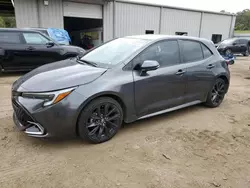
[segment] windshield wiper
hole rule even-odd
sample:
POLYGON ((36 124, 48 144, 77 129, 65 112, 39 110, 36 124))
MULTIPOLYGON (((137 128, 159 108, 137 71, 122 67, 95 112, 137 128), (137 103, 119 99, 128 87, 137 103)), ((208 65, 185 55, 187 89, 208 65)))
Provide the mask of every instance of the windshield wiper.
POLYGON ((92 62, 81 59, 81 57, 77 56, 76 59, 77 57, 77 61, 79 61, 79 62, 87 64, 92 66, 97 67, 97 63, 92 62))

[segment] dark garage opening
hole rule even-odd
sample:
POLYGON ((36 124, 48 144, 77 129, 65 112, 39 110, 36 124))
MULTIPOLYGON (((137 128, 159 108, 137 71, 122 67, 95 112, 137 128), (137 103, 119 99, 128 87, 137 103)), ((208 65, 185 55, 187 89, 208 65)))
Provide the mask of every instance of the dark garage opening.
POLYGON ((100 45, 103 41, 103 20, 101 19, 81 18, 71 17, 64 17, 64 29, 68 31, 72 41, 72 45, 80 46, 81 47, 85 49, 89 49, 95 46, 96 46, 100 45))

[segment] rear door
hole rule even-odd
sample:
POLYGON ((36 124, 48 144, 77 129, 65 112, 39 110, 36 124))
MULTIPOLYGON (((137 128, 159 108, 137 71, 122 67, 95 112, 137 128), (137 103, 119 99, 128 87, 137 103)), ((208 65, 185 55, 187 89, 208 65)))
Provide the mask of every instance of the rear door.
POLYGON ((188 103, 196 101, 197 102, 204 101, 209 90, 211 86, 211 84, 214 78, 214 75, 212 70, 215 68, 215 62, 213 62, 213 55, 209 48, 202 43, 198 42, 199 41, 185 40, 179 40, 180 44, 183 64, 185 64, 187 68, 186 76, 187 80, 187 87, 185 95, 185 103, 188 103))
POLYGON ((248 41, 244 39, 239 39, 240 47, 240 51, 241 53, 245 53, 248 49, 248 41))
POLYGON ((146 49, 133 60, 134 68, 133 73, 135 88, 135 103, 137 112, 137 116, 139 117, 153 113, 180 105, 184 103, 183 97, 185 90, 186 83, 185 78, 185 69, 180 63, 180 57, 179 48, 177 40, 167 40, 165 41, 157 42, 146 49), (140 65, 147 60, 153 60, 157 61, 160 65, 159 69, 152 71, 148 71, 146 75, 141 75, 140 70, 140 65))
POLYGON ((21 36, 21 32, 17 31, 0 31, 0 64, 3 69, 7 71, 11 71, 26 70, 28 69, 28 65, 26 59, 27 61, 25 54, 25 49, 24 42, 21 36))
POLYGON ((45 64, 57 61, 61 59, 60 53, 60 49, 55 43, 55 46, 48 46, 47 43, 50 42, 50 39, 37 32, 25 32, 24 31, 23 36, 25 42, 26 54, 27 60, 27 64, 29 64, 29 67, 33 69, 34 68, 38 67, 45 64))

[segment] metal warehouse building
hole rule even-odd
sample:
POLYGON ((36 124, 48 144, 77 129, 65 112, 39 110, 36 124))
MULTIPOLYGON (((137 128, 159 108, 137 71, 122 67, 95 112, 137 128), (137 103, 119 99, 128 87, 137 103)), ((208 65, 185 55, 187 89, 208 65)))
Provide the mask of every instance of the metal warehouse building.
POLYGON ((119 37, 127 35, 148 34, 157 34, 184 35, 200 37, 206 38, 217 42, 226 38, 232 37, 235 23, 235 15, 223 13, 205 11, 181 8, 142 3, 120 0, 50 0, 15 0, 14 3, 17 27, 45 27, 64 28, 71 33, 82 30, 90 30, 96 28, 101 28, 102 33, 101 40, 106 41, 116 37, 119 37))

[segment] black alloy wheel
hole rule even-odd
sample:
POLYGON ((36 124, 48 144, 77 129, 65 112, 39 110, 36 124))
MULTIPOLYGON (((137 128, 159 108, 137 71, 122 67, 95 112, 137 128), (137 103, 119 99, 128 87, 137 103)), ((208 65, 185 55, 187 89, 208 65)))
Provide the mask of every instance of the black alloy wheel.
POLYGON ((123 113, 121 108, 118 102, 117 102, 111 98, 99 98, 99 99, 92 102, 85 108, 80 116, 79 127, 79 134, 82 138, 86 139, 91 142, 95 143, 99 143, 104 142, 110 139, 117 133, 120 128, 122 124, 123 118, 123 113))
POLYGON ((218 78, 212 88, 212 89, 209 93, 207 97, 206 105, 210 107, 215 107, 219 106, 222 102, 226 93, 227 85, 223 79, 219 78, 218 78))
POLYGON ((246 52, 242 53, 243 56, 249 56, 249 50, 247 48, 246 52))

